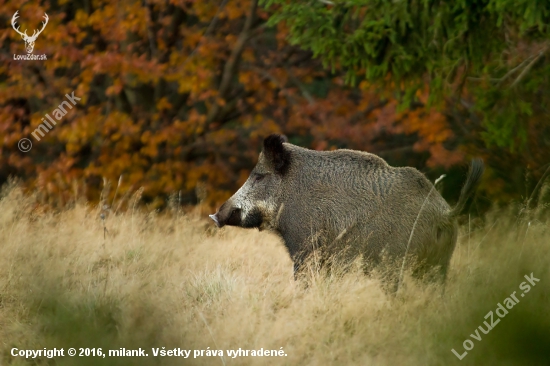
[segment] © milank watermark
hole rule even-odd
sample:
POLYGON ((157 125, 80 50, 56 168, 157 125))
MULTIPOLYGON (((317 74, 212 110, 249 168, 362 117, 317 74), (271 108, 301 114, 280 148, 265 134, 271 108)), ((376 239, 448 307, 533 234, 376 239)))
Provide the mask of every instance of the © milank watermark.
MULTIPOLYGON (((483 322, 483 325, 480 325, 470 337, 478 342, 482 340, 482 334, 487 334, 508 314, 508 310, 512 309, 520 301, 516 295, 516 290, 511 295, 502 301, 505 304, 498 303, 495 312, 498 317, 495 317, 492 310, 483 317, 488 320, 483 322)), ((535 286, 540 279, 534 277, 533 273, 523 276, 527 281, 522 282, 519 287, 522 292, 519 296, 522 297, 531 290, 531 286, 535 286)), ((467 338, 463 343, 464 352, 462 353, 457 352, 454 348, 450 350, 460 361, 473 349, 475 345, 473 341, 467 338)))
MULTIPOLYGON (((65 96, 67 100, 63 101, 57 108, 50 112, 54 118, 47 113, 41 120, 42 122, 38 126, 31 134, 36 141, 40 141, 57 123, 56 120, 59 121, 76 105, 76 102, 81 100, 81 98, 74 95, 74 90, 70 95, 66 94, 65 96)), ((31 150, 32 146, 32 141, 28 138, 23 138, 19 140, 18 145, 19 150, 23 152, 27 152, 31 150)))
POLYGON ((14 60, 46 60, 47 58, 45 54, 39 55, 32 55, 37 38, 42 32, 45 28, 49 20, 48 16, 45 12, 43 18, 46 19, 42 22, 42 26, 40 30, 35 29, 32 35, 30 37, 27 33, 27 29, 23 32, 19 31, 20 26, 16 26, 16 22, 18 17, 18 11, 12 16, 11 24, 13 28, 23 39, 25 43, 26 55, 18 55, 14 54, 14 60))

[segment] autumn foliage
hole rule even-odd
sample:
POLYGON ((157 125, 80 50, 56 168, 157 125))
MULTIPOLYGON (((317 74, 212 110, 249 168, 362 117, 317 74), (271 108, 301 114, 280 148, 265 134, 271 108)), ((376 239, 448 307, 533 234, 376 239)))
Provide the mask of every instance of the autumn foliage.
MULTIPOLYGON (((2 46, 0 73, 0 182, 11 176, 21 177, 29 190, 39 188, 44 204, 63 205, 79 195, 97 203, 106 181, 115 184, 120 180, 119 194, 130 194, 143 186, 143 201, 156 208, 163 207, 170 195, 176 193, 181 204, 194 204, 200 201, 213 205, 220 203, 245 180, 256 159, 262 137, 275 132, 285 133, 291 142, 314 149, 354 148, 378 153, 392 163, 412 165, 434 172, 465 164, 468 157, 478 153, 475 127, 465 118, 468 138, 458 138, 456 125, 445 102, 435 108, 427 107, 430 88, 419 89, 412 103, 404 107, 390 80, 386 88, 363 80, 352 86, 345 83, 345 74, 337 69, 328 69, 311 53, 289 43, 285 21, 270 27, 266 23, 271 14, 255 0, 211 1, 180 0, 112 1, 91 0, 80 2, 1 1, 0 17, 7 26, 18 9, 21 29, 36 29, 46 11, 50 21, 36 42, 34 54, 47 54, 47 61, 15 61, 12 55, 25 53, 22 39, 9 25, 0 30, 2 46), (45 115, 54 109, 73 91, 82 100, 38 142, 32 136, 45 115), (21 138, 30 138, 33 145, 31 152, 21 153, 16 146, 21 138)), ((505 186, 497 175, 494 180, 505 186)), ((464 175, 456 174, 459 182, 464 175)))

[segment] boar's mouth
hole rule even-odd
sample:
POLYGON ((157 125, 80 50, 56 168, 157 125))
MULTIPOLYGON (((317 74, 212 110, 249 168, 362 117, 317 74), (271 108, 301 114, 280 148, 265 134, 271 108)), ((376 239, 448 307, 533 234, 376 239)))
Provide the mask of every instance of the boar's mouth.
POLYGON ((217 213, 209 216, 216 224, 220 228, 226 225, 231 226, 241 226, 241 209, 237 208, 233 208, 229 209, 223 205, 217 213))
POLYGON ((260 228, 263 222, 263 217, 259 209, 254 209, 249 212, 249 213, 244 219, 241 225, 240 226, 244 228, 260 228))
POLYGON ((242 220, 242 210, 238 208, 234 208, 230 210, 225 209, 222 205, 219 211, 215 214, 209 216, 215 223, 219 229, 226 225, 231 226, 236 226, 244 228, 259 228, 263 222, 263 218, 261 212, 256 209, 251 210, 242 220))

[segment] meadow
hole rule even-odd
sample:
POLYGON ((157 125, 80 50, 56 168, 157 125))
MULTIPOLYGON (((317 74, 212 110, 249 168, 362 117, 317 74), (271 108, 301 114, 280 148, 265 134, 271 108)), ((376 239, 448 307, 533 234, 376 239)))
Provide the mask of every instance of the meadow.
POLYGON ((0 365, 330 365, 548 365, 550 361, 550 230, 544 206, 528 210, 521 203, 493 209, 481 218, 463 218, 446 285, 418 283, 407 274, 398 294, 386 293, 376 275, 367 277, 357 268, 344 274, 309 271, 306 281, 294 281, 291 262, 279 238, 267 233, 228 227, 218 231, 209 220, 205 210, 152 212, 135 204, 139 196, 128 197, 128 209, 118 212, 113 208, 106 210, 77 200, 64 210, 42 211, 35 195, 25 195, 15 184, 3 190, 0 207, 0 365), (20 349, 66 348, 146 349, 150 357, 68 357, 25 359, 10 354, 13 347, 20 349), (484 322, 515 290, 518 301, 506 314, 487 334, 478 331, 480 341, 471 337, 484 322), (223 350, 223 356, 183 357, 153 357, 151 348, 194 350, 223 350), (282 348, 287 356, 265 357, 230 357, 226 350, 278 350, 282 348), (520 285, 530 273, 540 281, 521 297, 520 285), (460 360, 451 350, 464 354, 463 342, 469 339, 474 347, 460 360))

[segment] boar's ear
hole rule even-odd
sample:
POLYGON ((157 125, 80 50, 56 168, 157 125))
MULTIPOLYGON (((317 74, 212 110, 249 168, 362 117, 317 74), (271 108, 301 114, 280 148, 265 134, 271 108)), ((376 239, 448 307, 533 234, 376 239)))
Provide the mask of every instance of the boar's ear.
POLYGON ((274 168, 277 173, 281 174, 285 174, 290 164, 290 152, 284 148, 283 143, 287 141, 287 137, 283 135, 273 134, 264 139, 264 154, 268 161, 270 161, 274 168))

